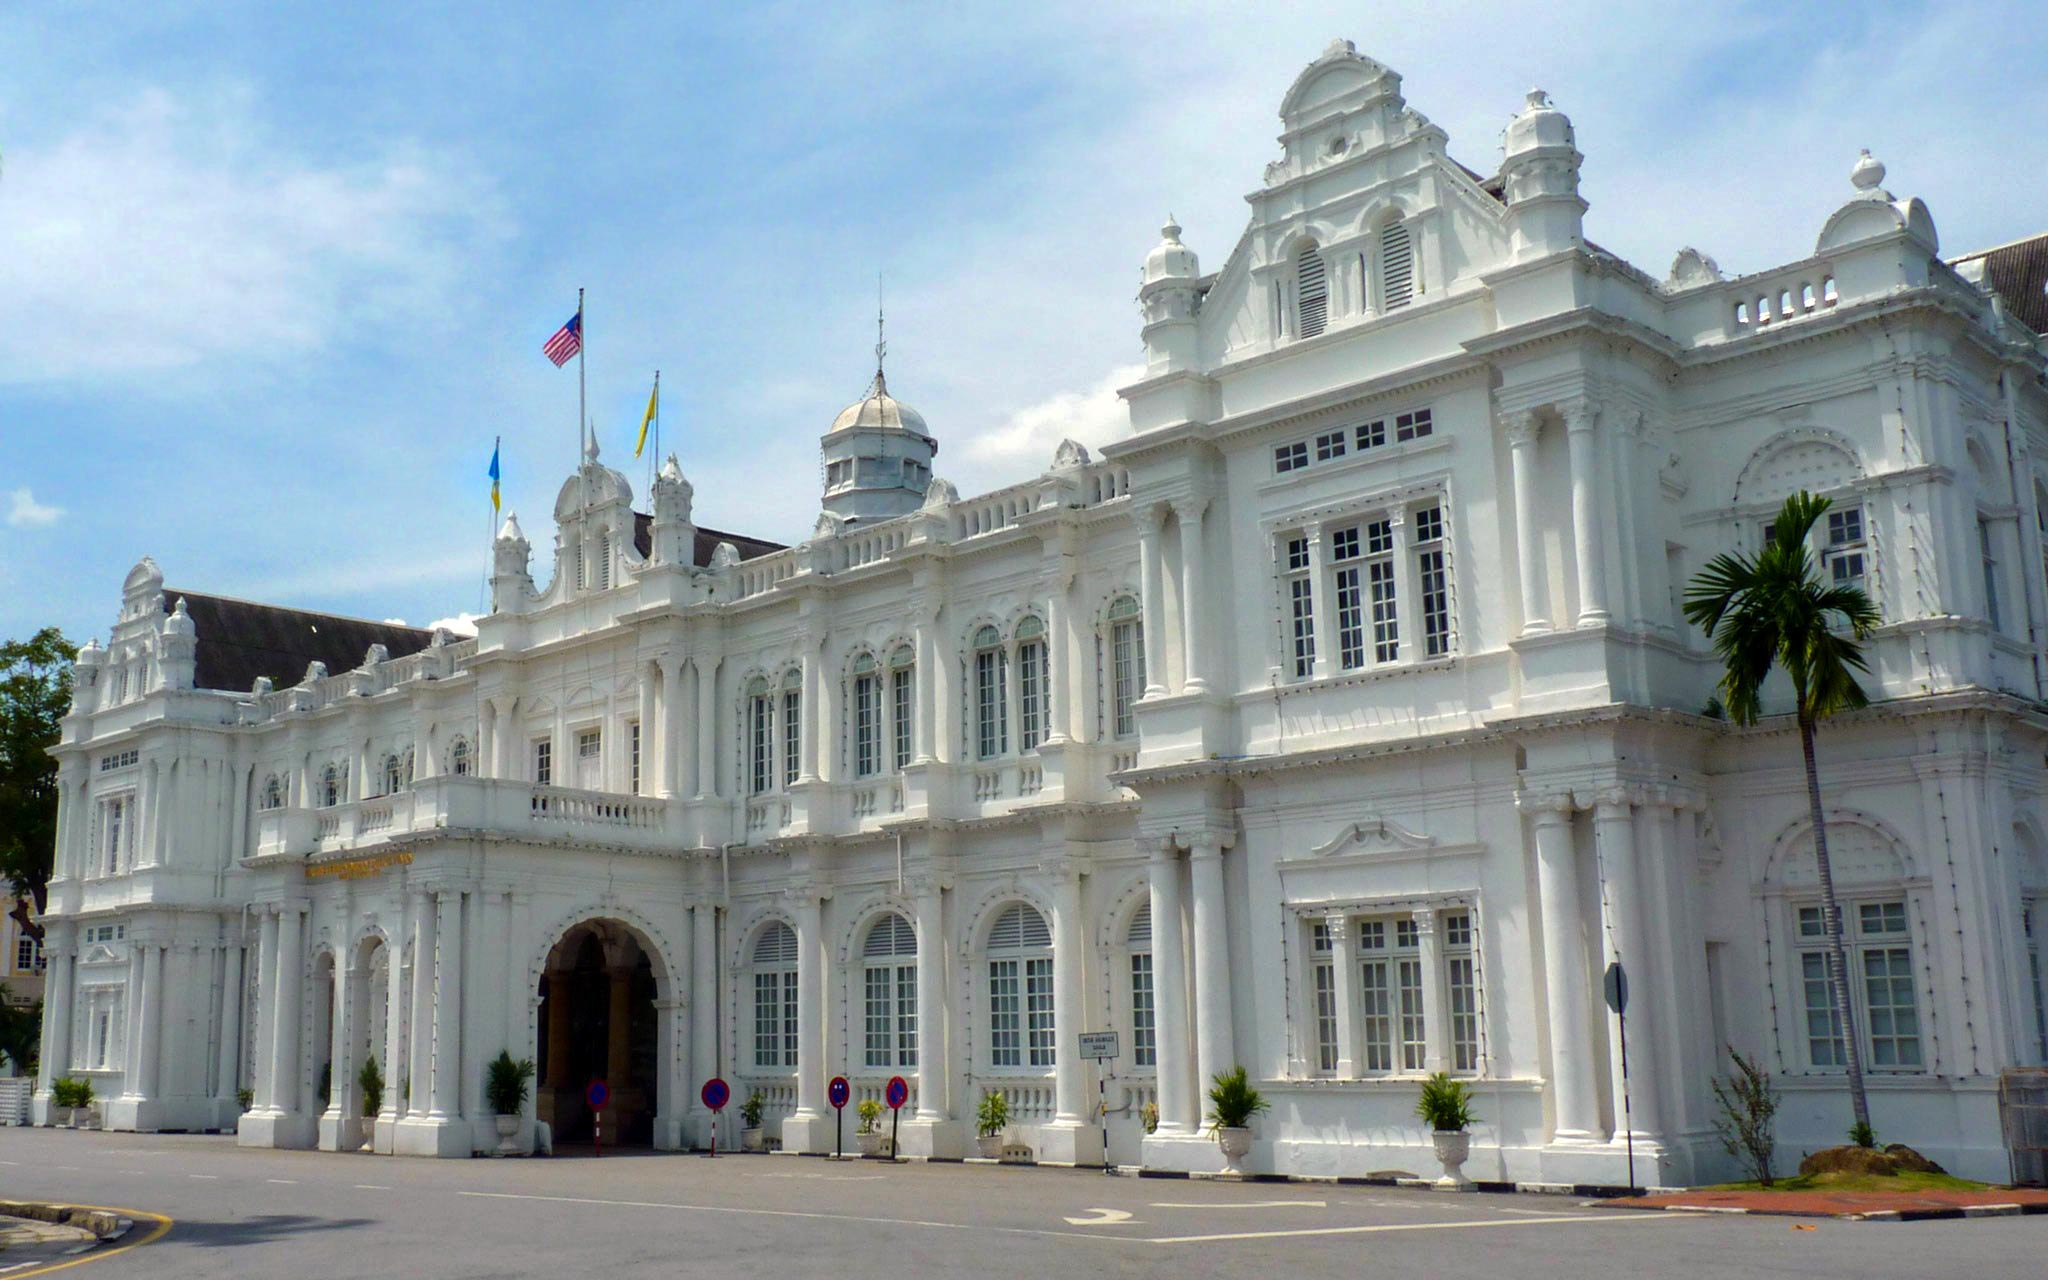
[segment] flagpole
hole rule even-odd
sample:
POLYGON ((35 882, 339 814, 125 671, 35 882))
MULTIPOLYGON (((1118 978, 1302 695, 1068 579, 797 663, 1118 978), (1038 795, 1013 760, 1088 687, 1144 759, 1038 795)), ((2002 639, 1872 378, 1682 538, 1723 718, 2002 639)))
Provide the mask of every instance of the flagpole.
POLYGON ((586 451, 586 439, 585 435, 587 418, 584 350, 587 345, 587 325, 584 315, 584 302, 585 290, 580 286, 577 315, 578 332, 579 394, 579 448, 575 465, 579 470, 582 465, 586 451))

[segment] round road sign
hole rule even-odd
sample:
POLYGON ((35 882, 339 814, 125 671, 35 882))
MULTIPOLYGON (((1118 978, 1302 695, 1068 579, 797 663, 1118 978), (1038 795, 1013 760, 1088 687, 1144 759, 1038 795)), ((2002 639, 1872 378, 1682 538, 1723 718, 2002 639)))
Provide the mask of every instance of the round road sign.
POLYGON ((714 1077, 704 1084, 701 1093, 702 1101, 707 1108, 715 1112, 722 1111, 730 1100, 730 1088, 722 1078, 714 1077))
POLYGON ((587 1085, 585 1097, 587 1104, 593 1109, 601 1109, 608 1104, 610 1096, 608 1084, 603 1079, 594 1079, 587 1085))
POLYGON ((844 1076, 836 1076, 830 1082, 828 1088, 828 1100, 835 1109, 843 1109, 850 1099, 850 1084, 844 1076))
POLYGON ((900 1076, 895 1076, 888 1081, 885 1093, 887 1104, 892 1110, 899 1110, 907 1101, 909 1094, 908 1083, 900 1076))

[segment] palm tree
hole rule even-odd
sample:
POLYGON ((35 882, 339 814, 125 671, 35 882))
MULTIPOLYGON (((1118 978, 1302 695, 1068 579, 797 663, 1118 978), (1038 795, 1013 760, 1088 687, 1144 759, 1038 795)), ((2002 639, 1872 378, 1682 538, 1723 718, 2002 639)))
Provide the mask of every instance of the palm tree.
POLYGON ((1843 1046, 1858 1141, 1867 1141, 1871 1132, 1859 1044, 1853 1018, 1840 910, 1833 887, 1815 756, 1815 725, 1825 716, 1866 705, 1869 699, 1854 674, 1868 669, 1860 644, 1879 623, 1877 607, 1859 586, 1830 584, 1815 564, 1808 548, 1809 532, 1832 504, 1803 490, 1787 499, 1762 550, 1754 556, 1739 552, 1717 555, 1689 584, 1684 610, 1686 617, 1706 632, 1726 669, 1718 686, 1729 717, 1738 724, 1753 724, 1762 716, 1761 689, 1774 667, 1781 667, 1791 682, 1805 772, 1826 939, 1828 983, 1843 1046))

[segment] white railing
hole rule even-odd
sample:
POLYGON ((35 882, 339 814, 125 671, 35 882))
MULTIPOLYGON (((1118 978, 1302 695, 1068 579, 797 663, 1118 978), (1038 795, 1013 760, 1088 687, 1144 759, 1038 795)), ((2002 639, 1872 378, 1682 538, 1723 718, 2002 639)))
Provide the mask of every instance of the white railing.
MULTIPOLYGON (((848 1109, 856 1108, 861 1101, 872 1099, 885 1107, 882 1121, 883 1131, 887 1132, 889 1122, 886 1093, 888 1075, 862 1074, 851 1078, 853 1098, 848 1109)), ((915 1068, 905 1068, 900 1072, 909 1087, 909 1096, 902 1109, 914 1115, 917 1105, 917 1077, 915 1068)), ((862 1068, 864 1074, 880 1070, 876 1068, 862 1068)))
POLYGON ((1731 285, 1730 324, 1735 331, 1753 331, 1776 326, 1831 309, 1839 303, 1839 294, 1832 270, 1823 263, 1811 263, 1773 279, 1758 277, 1735 282, 1731 285))
POLYGON ((786 798, 769 796, 752 799, 748 802, 746 812, 746 826, 749 835, 778 833, 789 825, 791 814, 790 806, 786 798))
POLYGON ((886 789, 888 804, 888 813, 897 814, 904 812, 905 806, 904 790, 901 782, 889 784, 886 789))
POLYGON ((765 593, 795 575, 798 565, 796 549, 787 549, 742 562, 736 569, 735 599, 745 599, 765 593))
POLYGON ((356 827, 359 834, 368 834, 389 830, 393 821, 393 804, 387 797, 380 802, 363 802, 359 808, 356 827))
POLYGON ((907 544, 912 529, 909 518, 899 518, 888 522, 843 535, 838 540, 835 569, 850 570, 883 560, 907 544))
POLYGON ((984 769, 975 771, 973 782, 973 797, 976 802, 985 802, 1000 799, 1004 795, 1002 770, 998 769, 984 769))
POLYGON ((667 805, 662 800, 552 787, 533 786, 530 795, 530 813, 533 821, 589 824, 656 831, 662 827, 667 805))
POLYGON ((1035 482, 1031 485, 1014 487, 979 498, 963 500, 952 507, 954 538, 963 540, 1010 528, 1036 508, 1038 494, 1035 482))
POLYGON ((1043 789, 1044 782, 1042 765, 1028 761, 1020 765, 1019 772, 1018 795, 1023 796, 1038 795, 1043 789))
POLYGON ((1130 495, 1130 478, 1128 469, 1118 464, 1102 463, 1090 468, 1083 478, 1081 499, 1084 506, 1095 506, 1130 495))
POLYGON ((877 806, 877 790, 872 787, 864 787, 854 791, 851 798, 851 813, 856 820, 871 817, 875 814, 877 806))
POLYGON ((742 1077, 734 1101, 735 1110, 757 1091, 761 1095, 763 1104, 762 1127, 768 1135, 780 1138, 783 1121, 796 1109, 796 1084, 787 1077, 756 1079, 742 1077))
POLYGON ((1056 1088, 1051 1077, 1000 1078, 978 1078, 974 1082, 976 1094, 970 1105, 978 1105, 980 1093, 1002 1092, 1006 1099, 1011 1124, 1034 1124, 1050 1122, 1057 1115, 1056 1088))
POLYGON ((339 814, 331 811, 319 813, 315 830, 315 840, 326 841, 339 837, 341 829, 341 818, 339 814))

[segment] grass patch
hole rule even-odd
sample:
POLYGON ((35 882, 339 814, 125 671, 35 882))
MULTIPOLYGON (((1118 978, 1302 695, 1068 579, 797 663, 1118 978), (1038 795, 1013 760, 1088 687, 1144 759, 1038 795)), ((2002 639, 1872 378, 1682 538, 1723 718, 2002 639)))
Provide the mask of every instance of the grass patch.
POLYGON ((1769 1187, 1755 1181, 1735 1182, 1716 1185, 1708 1190, 1784 1192, 1866 1192, 1977 1191, 1989 1189, 1990 1184, 1963 1179, 1946 1174, 1903 1171, 1890 1176, 1852 1173, 1827 1173, 1778 1179, 1769 1187))

